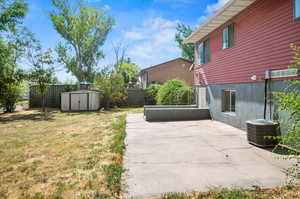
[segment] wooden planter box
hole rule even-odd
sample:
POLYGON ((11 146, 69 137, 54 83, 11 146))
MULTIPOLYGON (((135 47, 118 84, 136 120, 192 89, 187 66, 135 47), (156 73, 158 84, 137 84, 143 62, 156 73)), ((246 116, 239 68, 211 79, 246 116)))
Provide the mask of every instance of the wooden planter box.
POLYGON ((277 145, 278 143, 279 142, 275 139, 266 138, 266 136, 277 136, 279 135, 278 130, 278 124, 270 121, 262 120, 253 120, 251 121, 247 121, 247 134, 248 142, 256 146, 265 148, 268 147, 273 147, 277 145))

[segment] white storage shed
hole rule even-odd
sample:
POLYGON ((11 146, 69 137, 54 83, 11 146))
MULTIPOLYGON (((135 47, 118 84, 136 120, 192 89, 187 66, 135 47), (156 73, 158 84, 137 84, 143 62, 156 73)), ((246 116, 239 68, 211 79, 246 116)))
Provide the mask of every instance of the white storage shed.
POLYGON ((95 91, 84 90, 81 90, 77 91, 65 92, 61 94, 61 110, 64 111, 95 111, 99 109, 100 107, 100 96, 99 92, 95 91))

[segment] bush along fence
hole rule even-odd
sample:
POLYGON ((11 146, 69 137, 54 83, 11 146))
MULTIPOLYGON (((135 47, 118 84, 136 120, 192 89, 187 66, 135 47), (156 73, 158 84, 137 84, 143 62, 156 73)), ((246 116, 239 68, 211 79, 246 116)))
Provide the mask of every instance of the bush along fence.
MULTIPOLYGON (((88 85, 81 85, 79 89, 77 85, 50 85, 45 95, 45 99, 46 107, 53 108, 60 108, 61 104, 61 93, 66 92, 73 91, 81 89, 91 90, 95 90, 92 86, 88 85)), ((124 104, 124 106, 133 107, 139 107, 144 105, 145 103, 145 90, 141 89, 131 88, 127 90, 127 103, 124 104)), ((29 97, 29 107, 32 108, 40 108, 42 105, 42 95, 39 93, 37 85, 32 85, 30 86, 29 97)))
POLYGON ((148 88, 146 89, 145 100, 145 105, 192 105, 196 104, 195 88, 191 88, 187 86, 182 82, 177 80, 170 80, 163 84, 150 84, 148 88))

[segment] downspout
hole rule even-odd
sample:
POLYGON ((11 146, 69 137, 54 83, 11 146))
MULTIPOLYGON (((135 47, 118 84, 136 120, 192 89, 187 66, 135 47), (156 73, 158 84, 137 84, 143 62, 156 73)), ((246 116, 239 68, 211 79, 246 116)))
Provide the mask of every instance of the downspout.
MULTIPOLYGON (((268 96, 268 86, 270 79, 270 71, 268 70, 266 71, 265 72, 265 79, 264 77, 265 81, 265 86, 264 95, 265 93, 264 100, 264 119, 266 120, 267 102, 268 96)), ((271 107, 270 109, 270 116, 271 114, 271 107)), ((271 117, 270 118, 271 120, 271 117)))
POLYGON ((264 120, 266 120, 266 114, 267 106, 267 102, 268 88, 267 90, 268 84, 268 79, 265 79, 265 83, 264 98, 264 120))

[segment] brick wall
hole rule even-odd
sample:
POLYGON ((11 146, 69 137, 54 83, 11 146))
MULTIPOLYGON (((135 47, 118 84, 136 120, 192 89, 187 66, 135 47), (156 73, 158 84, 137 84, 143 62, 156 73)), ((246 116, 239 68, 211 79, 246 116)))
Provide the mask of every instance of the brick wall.
POLYGON ((183 59, 177 59, 172 61, 164 63, 159 65, 145 70, 148 74, 148 85, 152 83, 153 82, 159 83, 163 83, 168 80, 176 79, 184 81, 187 85, 192 86, 193 86, 193 71, 190 72, 189 69, 192 64, 193 63, 183 59))

